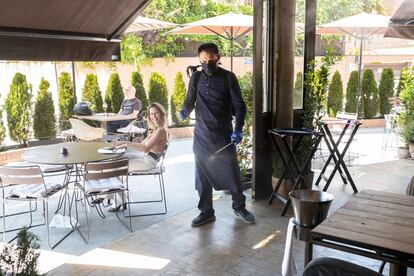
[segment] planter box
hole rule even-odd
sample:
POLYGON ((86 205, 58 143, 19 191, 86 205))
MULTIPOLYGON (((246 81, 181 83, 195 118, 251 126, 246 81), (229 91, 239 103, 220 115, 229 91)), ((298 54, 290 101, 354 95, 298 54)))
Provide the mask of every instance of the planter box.
POLYGON ((385 120, 383 119, 362 119, 361 122, 362 123, 361 127, 363 128, 384 127, 385 125, 385 120))
POLYGON ((191 138, 193 137, 193 133, 194 127, 190 126, 190 127, 171 128, 168 129, 171 139, 176 139, 191 138))
POLYGON ((0 152, 0 165, 3 165, 12 162, 16 162, 21 161, 21 156, 27 149, 28 148, 23 148, 21 149, 17 149, 0 152))

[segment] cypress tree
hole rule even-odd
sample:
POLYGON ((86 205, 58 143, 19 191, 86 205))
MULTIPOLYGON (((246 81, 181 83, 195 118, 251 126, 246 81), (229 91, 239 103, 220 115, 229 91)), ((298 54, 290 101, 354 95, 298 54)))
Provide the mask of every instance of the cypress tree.
POLYGON ((327 108, 329 116, 334 117, 336 117, 337 112, 342 110, 343 104, 343 86, 341 78, 339 71, 335 71, 328 89, 328 95, 327 108))
POLYGON ((401 70, 399 82, 396 89, 396 97, 399 97, 400 93, 403 88, 403 86, 404 80, 403 75, 402 73, 405 68, 401 70))
POLYGON ((393 70, 390 68, 384 68, 382 72, 380 81, 378 89, 379 93, 380 103, 379 107, 379 111, 382 116, 390 113, 391 105, 389 99, 389 98, 393 96, 394 86, 394 77, 393 70))
POLYGON ((11 139, 20 143, 26 145, 29 138, 30 120, 31 105, 32 91, 32 87, 27 83, 26 76, 18 72, 17 72, 14 77, 10 86, 10 90, 5 101, 5 107, 7 115, 7 121, 10 137, 11 139))
POLYGON ((91 103, 91 109, 95 112, 103 112, 103 105, 102 94, 98 84, 97 74, 92 74, 87 74, 84 84, 82 92, 82 101, 87 101, 91 103))
POLYGON ((358 76, 358 71, 352 71, 348 80, 346 94, 345 112, 351 113, 355 113, 356 111, 356 98, 357 94, 358 76))
POLYGON ((59 114, 60 112, 59 120, 60 128, 63 130, 70 125, 63 123, 73 116, 73 109, 76 102, 76 96, 73 88, 70 74, 67 72, 62 72, 59 78, 58 98, 59 114))
POLYGON ((120 107, 124 98, 123 88, 122 87, 119 76, 117 73, 112 73, 110 76, 107 87, 105 97, 105 102, 107 106, 107 112, 112 112, 117 114, 120 109, 120 107))
POLYGON ((149 101, 152 102, 159 102, 167 111, 168 113, 168 93, 165 78, 160 74, 156 72, 152 72, 150 77, 149 84, 149 101))
POLYGON ((302 92, 303 82, 303 76, 302 72, 297 72, 296 75, 294 86, 293 103, 293 107, 296 108, 302 108, 303 104, 303 99, 302 95, 303 91, 302 92))
POLYGON ((135 87, 136 91, 136 95, 135 96, 141 101, 142 105, 142 110, 147 110, 149 104, 145 89, 143 84, 143 80, 142 75, 138 72, 132 72, 131 81, 131 85, 135 87))
POLYGON ((378 112, 378 90, 373 71, 370 69, 365 69, 362 76, 361 89, 361 93, 362 97, 363 107, 361 105, 361 110, 363 110, 364 117, 368 119, 376 116, 378 112))
POLYGON ((171 109, 171 117, 174 125, 181 126, 187 126, 189 123, 189 118, 184 121, 179 120, 177 115, 184 102, 186 95, 186 88, 183 80, 183 76, 181 72, 178 72, 175 77, 174 83, 173 90, 171 97, 170 105, 171 109))
POLYGON ((56 136, 56 123, 55 112, 52 95, 49 89, 50 85, 48 81, 42 78, 39 86, 39 90, 36 99, 34 110, 34 119, 33 126, 34 134, 35 138, 39 139, 44 138, 51 138, 56 136))

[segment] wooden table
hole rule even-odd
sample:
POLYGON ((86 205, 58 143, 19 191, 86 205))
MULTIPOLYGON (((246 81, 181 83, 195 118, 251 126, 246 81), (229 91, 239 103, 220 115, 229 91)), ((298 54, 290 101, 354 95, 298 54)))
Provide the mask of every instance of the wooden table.
POLYGON ((407 267, 414 267, 414 197, 391 193, 368 190, 364 190, 357 194, 347 203, 310 232, 310 243, 360 255, 388 262, 390 262, 390 275, 407 275, 407 267))
POLYGON ((113 121, 132 120, 133 120, 137 118, 137 116, 132 114, 128 115, 120 115, 112 113, 95 113, 97 114, 81 116, 82 115, 73 115, 74 118, 80 119, 84 119, 101 122, 100 123, 100 127, 104 129, 107 129, 107 122, 113 121))

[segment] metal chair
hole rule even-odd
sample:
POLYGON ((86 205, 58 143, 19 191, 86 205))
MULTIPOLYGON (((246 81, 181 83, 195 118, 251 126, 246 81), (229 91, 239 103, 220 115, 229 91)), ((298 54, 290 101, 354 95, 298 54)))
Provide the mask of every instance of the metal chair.
MULTIPOLYGON (((62 189, 62 185, 57 183, 45 183, 41 167, 32 165, 30 166, 18 166, 14 167, 10 166, 4 166, 0 167, 0 176, 2 193, 3 227, 3 236, 4 242, 7 242, 6 233, 16 231, 22 229, 22 227, 6 230, 6 212, 5 201, 24 201, 29 203, 29 208, 30 222, 28 228, 46 225, 46 229, 48 245, 52 250, 55 247, 74 230, 73 228, 53 245, 51 246, 49 230, 49 220, 48 199, 54 194, 62 189), (36 202, 40 200, 43 204, 43 214, 45 219, 44 223, 33 225, 33 217, 32 215, 35 210, 32 209, 32 202, 36 202), (6 194, 5 187, 9 186, 15 186, 6 194)), ((10 216, 20 215, 17 213, 9 215, 10 216)), ((17 237, 15 236, 11 241, 12 241, 17 237)))
POLYGON ((163 203, 163 209, 161 212, 149 213, 131 215, 129 216, 136 217, 145 216, 158 215, 162 215, 167 213, 167 208, 164 182, 163 173, 166 170, 163 164, 168 148, 168 144, 166 144, 163 152, 158 161, 156 166, 152 169, 143 171, 130 171, 128 176, 146 176, 153 175, 154 177, 158 177, 159 184, 160 198, 158 199, 139 201, 130 201, 126 202, 129 211, 131 205, 134 204, 157 203, 158 202, 163 203))
MULTIPOLYGON (((98 214, 102 215, 102 211, 98 203, 89 202, 89 199, 93 197, 101 197, 109 194, 122 193, 122 204, 126 203, 124 193, 129 201, 128 176, 128 159, 126 158, 112 160, 99 162, 87 163, 85 164, 84 173, 84 181, 82 189, 84 196, 84 204, 86 209, 88 204, 93 207, 97 207, 98 214)), ((116 215, 118 219, 128 230, 132 231, 132 225, 130 215, 129 218, 129 225, 126 224, 119 216, 116 211, 116 215)), ((87 231, 86 240, 89 240, 89 224, 86 216, 87 225, 86 226, 87 231)))
POLYGON ((82 141, 94 141, 102 139, 103 134, 107 131, 106 130, 101 128, 93 127, 92 127, 78 119, 70 118, 69 120, 72 126, 76 138, 82 141))

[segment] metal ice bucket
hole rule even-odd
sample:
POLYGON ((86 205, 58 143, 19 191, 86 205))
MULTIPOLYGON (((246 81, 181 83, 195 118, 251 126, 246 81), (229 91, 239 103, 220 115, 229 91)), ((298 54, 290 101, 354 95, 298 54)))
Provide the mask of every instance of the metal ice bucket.
POLYGON ((334 197, 332 194, 326 192, 315 190, 301 189, 303 190, 295 190, 289 193, 293 208, 295 219, 297 224, 303 227, 310 228, 314 228, 324 220, 326 219, 328 214, 329 208, 334 197))

